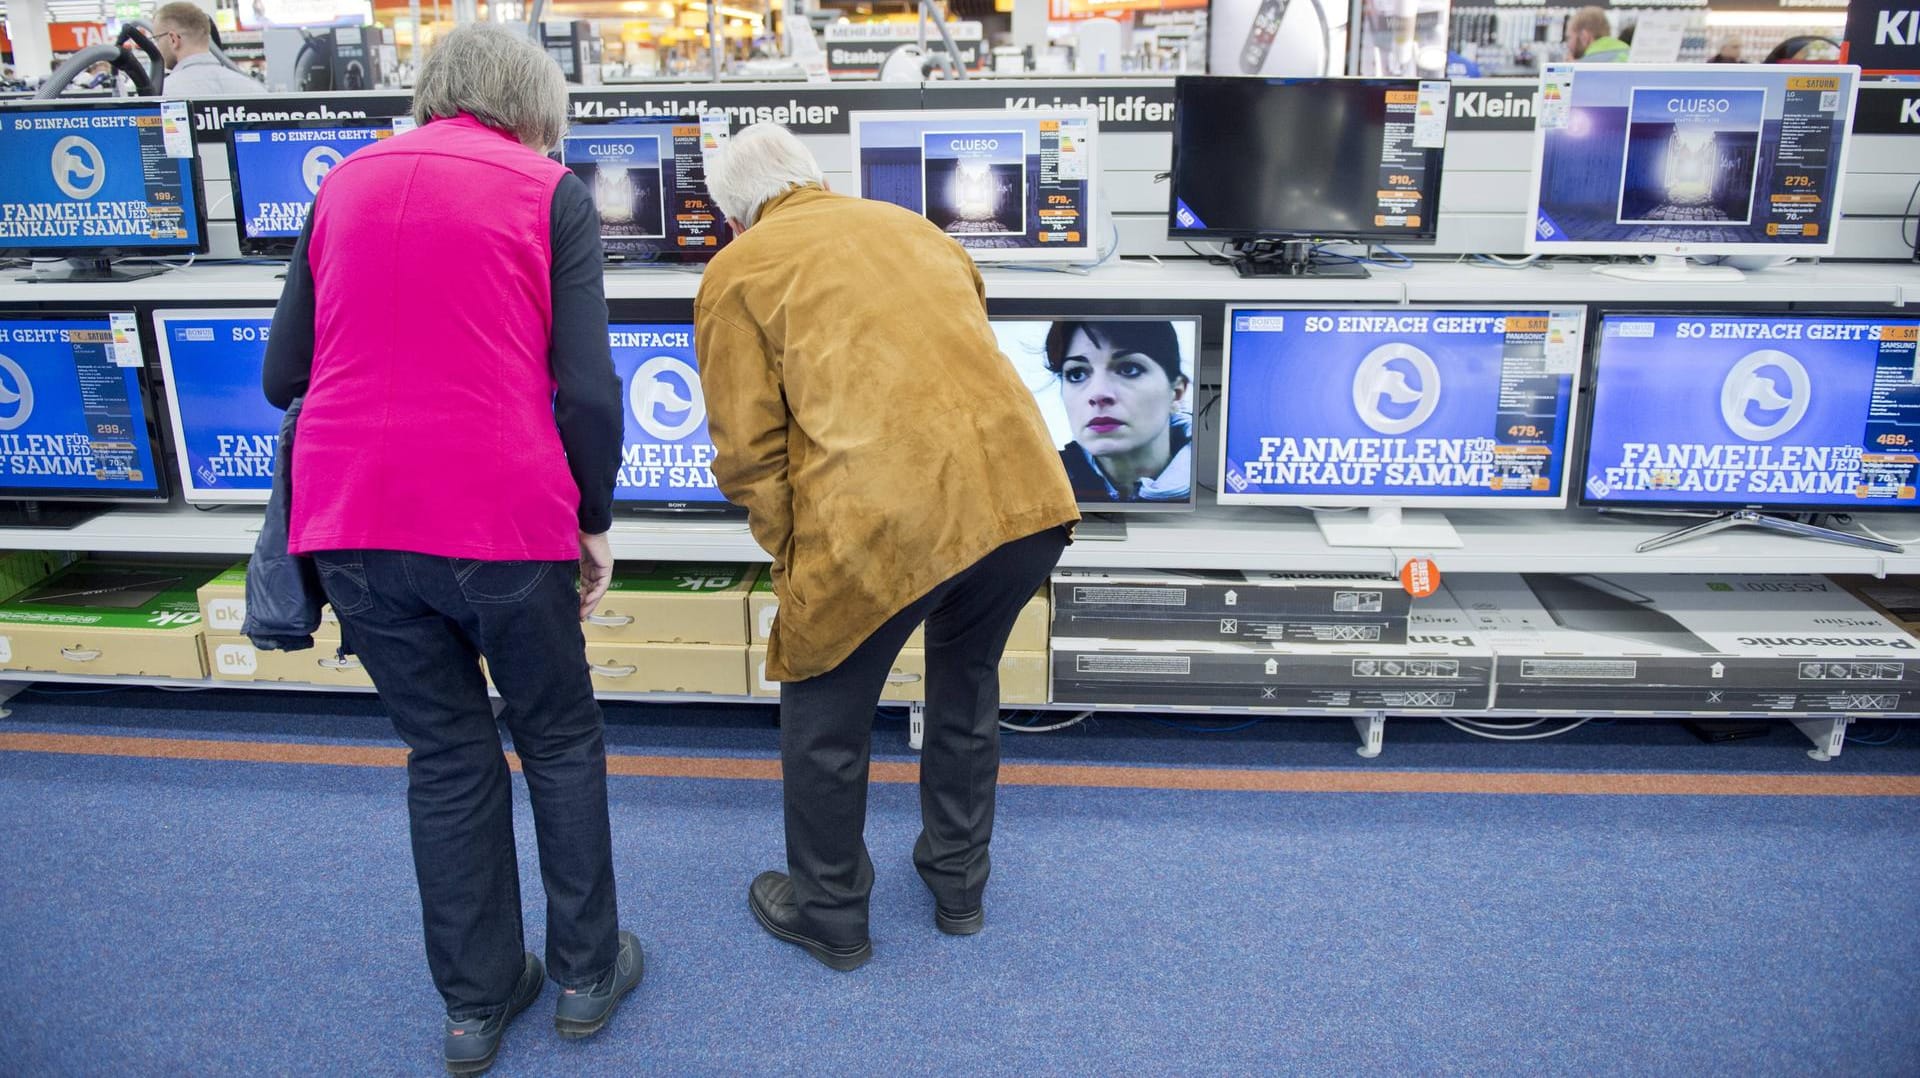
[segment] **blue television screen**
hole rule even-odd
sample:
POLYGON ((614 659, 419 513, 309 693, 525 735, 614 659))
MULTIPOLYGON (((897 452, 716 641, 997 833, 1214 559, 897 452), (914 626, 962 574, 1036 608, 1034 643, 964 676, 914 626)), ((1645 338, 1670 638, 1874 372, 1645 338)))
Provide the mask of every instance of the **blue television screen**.
POLYGON ((17 499, 96 497, 145 500, 164 496, 140 383, 144 360, 132 314, 100 314, 57 318, 0 316, 0 492, 17 499))
POLYGON ((1915 367, 1920 318, 1777 316, 1734 314, 1610 314, 1602 320, 1595 362, 1582 502, 1591 505, 1864 510, 1910 508, 1916 505, 1916 468, 1920 463, 1920 368, 1915 367))
POLYGON ((204 249, 203 210, 199 207, 192 139, 176 119, 170 138, 160 102, 99 107, 25 108, 0 111, 0 250, 74 254, 115 251, 182 252, 204 249))
POLYGON ((243 239, 282 250, 289 249, 302 230, 320 185, 331 170, 356 150, 394 136, 393 123, 382 121, 331 126, 261 125, 232 129, 230 133, 235 192, 235 215, 243 239))
POLYGON ((693 345, 692 323, 614 323, 608 327, 611 351, 625 401, 625 435, 615 497, 618 504, 655 509, 727 508, 730 504, 719 491, 710 469, 715 454, 708 430, 706 406, 693 345))
POLYGON ((283 414, 266 401, 262 388, 262 366, 272 318, 272 309, 226 309, 198 311, 160 311, 154 315, 155 335, 160 348, 175 449, 187 501, 213 504, 267 501, 283 414))
POLYGON ((1347 308, 1319 309, 1234 309, 1229 314, 1226 393, 1223 416, 1220 502, 1331 506, 1394 503, 1414 505, 1472 504, 1553 507, 1565 504, 1564 486, 1585 316, 1583 308, 1525 309, 1347 308))
POLYGON ((1542 253, 1736 253, 1777 249, 1816 253, 1831 248, 1838 211, 1858 70, 1852 67, 1792 65, 1555 65, 1543 74, 1536 139, 1540 159, 1532 247, 1542 253))

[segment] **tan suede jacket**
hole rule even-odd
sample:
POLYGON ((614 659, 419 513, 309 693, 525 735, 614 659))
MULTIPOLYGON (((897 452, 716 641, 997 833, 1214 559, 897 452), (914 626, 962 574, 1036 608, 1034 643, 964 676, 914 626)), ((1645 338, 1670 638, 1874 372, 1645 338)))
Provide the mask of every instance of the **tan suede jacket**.
POLYGON ((1000 352, 987 320, 982 280, 964 249, 926 220, 900 208, 807 186, 768 201, 755 224, 715 257, 704 273, 695 306, 696 346, 716 456, 712 469, 723 493, 748 511, 753 537, 771 556, 778 607, 766 671, 773 681, 798 681, 831 671, 891 616, 1004 543, 1078 520, 1074 495, 1032 395, 1000 352))

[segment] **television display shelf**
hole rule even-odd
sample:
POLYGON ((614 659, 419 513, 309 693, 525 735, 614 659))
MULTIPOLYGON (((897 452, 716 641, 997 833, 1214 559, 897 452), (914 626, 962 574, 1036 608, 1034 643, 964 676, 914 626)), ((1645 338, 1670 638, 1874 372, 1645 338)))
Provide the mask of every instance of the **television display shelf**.
MULTIPOLYGON (((1308 510, 1205 505, 1197 513, 1132 516, 1122 541, 1083 539, 1067 548, 1060 565, 1071 568, 1239 570, 1347 573, 1394 573, 1411 557, 1430 556, 1444 574, 1498 572, 1595 573, 1777 573, 1920 574, 1920 545, 1899 556, 1740 528, 1646 553, 1635 553, 1636 545, 1691 523, 1686 518, 1610 515, 1577 509, 1562 511, 1446 511, 1464 546, 1452 549, 1328 546, 1308 510)), ((61 549, 107 553, 200 554, 242 557, 252 552, 262 517, 258 511, 237 508, 207 511, 178 506, 117 508, 71 530, 0 528, 0 549, 61 549)), ((619 518, 613 528, 614 556, 623 560, 766 562, 743 523, 619 518)), ((1867 518, 1874 529, 1902 539, 1920 534, 1920 519, 1883 513, 1867 518)))
MULTIPOLYGON (((981 272, 990 299, 1116 300, 1251 303, 1411 302, 1500 303, 1556 302, 1602 304, 1662 303, 1835 305, 1920 303, 1920 264, 1850 262, 1799 263, 1752 272, 1737 282, 1644 283, 1594 275, 1588 263, 1562 262, 1511 270, 1452 260, 1418 261, 1408 269, 1377 268, 1368 280, 1293 278, 1240 279, 1230 268, 1192 260, 1114 260, 1084 273, 986 267, 981 272)), ((23 283, 17 270, 0 272, 0 304, 149 303, 274 303, 284 284, 275 265, 202 263, 130 283, 23 283)), ((609 299, 693 299, 699 287, 700 273, 685 267, 610 268, 606 278, 609 299)))

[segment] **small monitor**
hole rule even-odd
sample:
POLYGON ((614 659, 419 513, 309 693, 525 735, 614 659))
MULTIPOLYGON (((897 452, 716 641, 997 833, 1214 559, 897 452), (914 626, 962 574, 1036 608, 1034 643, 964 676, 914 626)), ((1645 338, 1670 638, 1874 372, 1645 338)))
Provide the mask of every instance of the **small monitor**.
POLYGON ((707 412, 694 349, 694 331, 692 323, 645 323, 615 322, 608 327, 611 350, 626 406, 622 460, 615 492, 616 507, 659 511, 729 511, 735 509, 721 493, 710 470, 715 452, 708 430, 707 412))
POLYGON ((1481 308, 1235 308, 1229 310, 1218 500, 1223 504, 1298 506, 1323 510, 1366 509, 1366 514, 1317 513, 1322 532, 1333 545, 1459 546, 1459 538, 1439 514, 1404 514, 1404 507, 1559 509, 1566 505, 1570 439, 1586 319, 1584 307, 1481 308))
POLYGON ((1218 239, 1244 242, 1317 239, 1389 244, 1431 243, 1436 235, 1444 152, 1446 83, 1384 78, 1265 78, 1182 76, 1175 81, 1175 111, 1168 230, 1174 240, 1218 239))
POLYGON ((1920 368, 1915 365, 1920 316, 1720 313, 1608 314, 1601 319, 1589 394, 1581 501, 1585 506, 1800 513, 1910 510, 1920 505, 1920 368))
POLYGON ((235 216, 243 253, 287 257, 301 232, 320 185, 333 168, 359 148, 393 137, 396 123, 390 120, 314 120, 229 125, 228 134, 233 176, 235 216))
POLYGON ((270 307, 202 310, 159 310, 153 316, 180 479, 186 501, 193 504, 261 504, 269 499, 283 413, 268 402, 262 389, 262 368, 273 312, 270 307))
POLYGON ((1200 320, 1194 317, 1130 317, 1090 316, 1082 318, 996 317, 990 323, 1000 348, 1035 398, 1081 506, 1087 512, 1188 512, 1195 507, 1195 398, 1197 393, 1200 320))
POLYGON ((706 190, 703 142, 725 131, 725 121, 685 117, 677 118, 573 124, 562 143, 560 161, 584 181, 592 195, 600 218, 602 244, 609 262, 705 262, 727 243, 731 231, 706 190))
POLYGON ((185 103, 141 100, 15 105, 0 110, 0 255, 74 259, 77 268, 62 279, 125 279, 159 271, 109 271, 108 259, 126 255, 183 255, 206 251, 205 219, 199 168, 185 103))
POLYGON ((1535 179, 1526 249, 1538 254, 1649 255, 1671 259, 1668 272, 1680 271, 1680 257, 1741 255, 1812 256, 1833 254, 1859 69, 1839 65, 1637 64, 1549 64, 1542 75, 1535 140, 1535 179))
POLYGON ((1100 245, 1095 227, 1098 119, 1093 110, 1060 108, 1031 110, 968 110, 853 112, 850 118, 854 143, 854 195, 896 204, 923 216, 961 243, 978 261, 1094 262, 1100 245))
POLYGON ((0 314, 0 502, 8 502, 6 524, 37 524, 19 502, 96 500, 120 502, 165 501, 168 491, 156 465, 158 458, 144 390, 145 361, 135 316, 130 312, 70 314, 0 314))

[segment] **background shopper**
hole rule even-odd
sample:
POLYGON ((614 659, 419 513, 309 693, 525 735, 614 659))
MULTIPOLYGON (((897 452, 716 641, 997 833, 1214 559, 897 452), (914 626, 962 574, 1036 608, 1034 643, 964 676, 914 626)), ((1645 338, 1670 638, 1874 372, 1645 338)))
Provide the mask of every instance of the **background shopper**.
POLYGON ((964 248, 917 214, 883 203, 830 194, 809 151, 784 128, 762 124, 741 131, 708 165, 708 185, 739 237, 707 266, 695 304, 696 342, 717 457, 712 470, 725 495, 747 509, 755 538, 771 556, 779 608, 769 644, 768 676, 780 682, 788 873, 765 872, 750 886, 750 906, 764 927, 836 969, 853 969, 869 959, 868 904, 874 872, 863 838, 873 712, 890 667, 912 629, 926 622, 928 727, 921 762, 922 831, 913 861, 935 899, 938 925, 955 934, 980 930, 998 764, 999 659, 1019 611, 1052 569, 1079 514, 1037 405, 999 349, 988 323, 981 280, 964 248))
POLYGON ((304 394, 294 447, 291 552, 314 555, 328 597, 409 748, 409 812, 429 964, 447 1007, 446 1063, 457 1074, 489 1066, 506 1022, 541 992, 542 963, 524 949, 509 775, 480 662, 485 656, 531 795, 547 907, 546 964, 562 989, 555 1022, 564 1036, 595 1033, 642 974, 639 944, 618 928, 606 795, 602 716, 592 693, 579 621, 605 591, 613 567, 606 536, 622 435, 620 385, 610 360, 597 215, 585 185, 546 155, 567 127, 566 85, 553 60, 523 37, 489 24, 464 24, 446 35, 423 64, 415 96, 417 130, 353 153, 329 174, 294 253, 264 362, 266 395, 280 407, 304 394))

